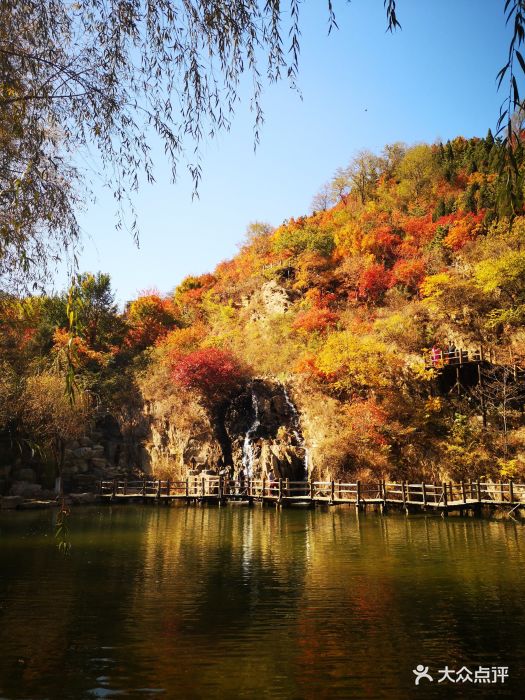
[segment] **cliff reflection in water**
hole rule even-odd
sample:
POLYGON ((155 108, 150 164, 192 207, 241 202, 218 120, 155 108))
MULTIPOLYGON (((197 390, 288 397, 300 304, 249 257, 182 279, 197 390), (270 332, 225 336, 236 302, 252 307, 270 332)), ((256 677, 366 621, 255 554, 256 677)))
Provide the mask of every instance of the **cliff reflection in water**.
MULTIPOLYGON (((260 691, 264 697, 407 697, 414 687, 412 669, 421 661, 433 668, 508 664, 511 676, 504 689, 524 678, 522 661, 525 629, 524 556, 521 525, 479 520, 356 516, 350 508, 321 512, 235 507, 221 508, 173 508, 129 507, 76 510, 72 518, 72 554, 64 559, 53 546, 51 515, 23 513, 0 517, 0 697, 101 697, 120 691, 134 694, 145 689, 171 698, 252 697, 260 691)), ((473 686, 454 689, 455 695, 469 697, 473 686)), ((491 687, 491 696, 504 688, 491 687)), ((441 688, 428 687, 426 695, 441 688)))

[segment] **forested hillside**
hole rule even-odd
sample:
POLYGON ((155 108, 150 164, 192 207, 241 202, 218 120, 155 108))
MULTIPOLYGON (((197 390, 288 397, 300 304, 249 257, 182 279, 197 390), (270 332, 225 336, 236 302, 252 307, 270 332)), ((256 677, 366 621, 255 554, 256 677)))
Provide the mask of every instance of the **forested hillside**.
MULTIPOLYGON (((8 469, 29 449, 54 468, 66 463, 68 443, 88 433, 104 416, 110 415, 139 450, 157 449, 166 437, 152 438, 142 418, 154 415, 164 426, 164 435, 183 435, 187 447, 196 436, 210 434, 223 446, 224 420, 230 405, 255 377, 283 383, 299 412, 301 429, 309 455, 309 468, 317 475, 406 478, 525 476, 525 438, 520 371, 525 362, 525 216, 510 216, 517 203, 509 201, 505 171, 501 170, 502 147, 489 133, 486 138, 458 139, 440 145, 389 145, 379 156, 364 151, 330 180, 314 198, 311 214, 283 222, 277 229, 262 223, 251 224, 238 255, 205 275, 187 278, 168 296, 146 291, 118 314, 107 274, 83 274, 73 295, 19 298, 5 294, 0 297, 0 427, 3 437, 4 482, 8 483, 8 469), (430 359, 430 348, 481 351, 489 361, 481 363, 474 378, 453 386, 439 381, 448 363, 430 359)), ((182 470, 189 452, 183 448, 172 461, 153 462, 153 469, 182 470)), ((520 161, 514 176, 523 177, 520 161)))

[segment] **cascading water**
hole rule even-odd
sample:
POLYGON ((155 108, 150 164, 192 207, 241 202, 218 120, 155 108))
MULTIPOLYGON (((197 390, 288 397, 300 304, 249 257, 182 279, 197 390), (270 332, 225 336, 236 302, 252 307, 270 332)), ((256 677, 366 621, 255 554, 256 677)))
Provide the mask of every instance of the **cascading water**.
POLYGON ((242 453, 242 463, 246 476, 249 478, 253 477, 253 470, 255 458, 253 443, 253 437, 256 433, 260 425, 259 412, 259 408, 255 392, 252 385, 251 393, 251 397, 254 414, 254 420, 247 432, 244 439, 242 453))
POLYGON ((283 383, 282 387, 284 399, 292 415, 292 432, 299 445, 304 451, 304 466, 305 478, 308 478, 309 472, 309 453, 303 436, 300 430, 300 416, 295 406, 289 396, 286 388, 283 383))

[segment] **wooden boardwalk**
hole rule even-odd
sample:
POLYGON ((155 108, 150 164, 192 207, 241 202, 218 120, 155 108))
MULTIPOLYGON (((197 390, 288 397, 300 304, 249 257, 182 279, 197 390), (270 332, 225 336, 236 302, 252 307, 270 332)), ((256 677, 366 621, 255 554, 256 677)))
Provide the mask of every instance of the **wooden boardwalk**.
POLYGON ((509 511, 516 511, 525 506, 525 483, 473 481, 455 483, 447 482, 430 484, 401 482, 397 483, 382 481, 371 483, 331 481, 327 482, 278 480, 271 482, 265 479, 247 479, 242 482, 214 476, 190 477, 182 481, 159 480, 127 481, 117 480, 99 482, 99 493, 102 499, 115 502, 134 501, 208 503, 223 504, 229 502, 263 503, 274 504, 278 506, 353 505, 357 508, 378 507, 383 511, 393 508, 402 509, 406 512, 431 511, 445 515, 454 510, 461 513, 499 507, 509 511))

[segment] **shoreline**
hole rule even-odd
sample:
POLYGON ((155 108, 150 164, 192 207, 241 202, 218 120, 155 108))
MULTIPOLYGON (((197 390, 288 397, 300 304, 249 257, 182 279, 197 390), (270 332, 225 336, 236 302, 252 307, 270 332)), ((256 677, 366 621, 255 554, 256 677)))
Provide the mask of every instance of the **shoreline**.
POLYGON ((277 510, 320 510, 325 512, 336 506, 340 509, 353 510, 359 518, 369 512, 378 516, 396 515, 439 518, 444 519, 449 517, 466 519, 506 521, 512 521, 518 524, 525 523, 525 503, 516 505, 510 510, 498 504, 481 503, 478 508, 454 508, 446 512, 440 512, 433 508, 411 507, 401 503, 384 505, 379 503, 356 506, 351 503, 287 503, 283 504, 268 502, 261 500, 222 500, 206 498, 194 498, 174 500, 148 498, 140 496, 109 498, 90 492, 66 494, 63 499, 25 499, 15 496, 0 496, 0 513, 18 511, 52 510, 60 508, 63 502, 66 507, 76 508, 97 506, 122 507, 147 505, 151 507, 206 507, 221 508, 228 506, 252 508, 256 506, 263 508, 273 507, 277 510))

